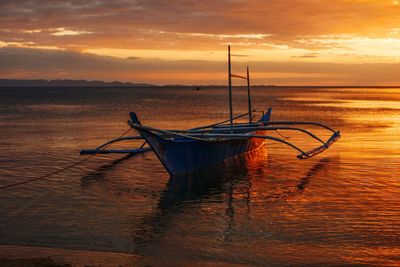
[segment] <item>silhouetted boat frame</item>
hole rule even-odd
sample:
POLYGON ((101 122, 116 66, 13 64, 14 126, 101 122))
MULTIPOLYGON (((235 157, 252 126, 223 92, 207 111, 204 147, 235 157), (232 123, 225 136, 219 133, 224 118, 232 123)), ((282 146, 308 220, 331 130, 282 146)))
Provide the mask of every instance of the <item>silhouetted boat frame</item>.
POLYGON ((284 144, 300 152, 297 157, 301 159, 306 159, 314 156, 324 151, 340 138, 340 132, 320 123, 312 122, 288 121, 271 121, 271 107, 258 121, 254 121, 254 111, 251 106, 249 67, 247 67, 247 76, 231 74, 231 62, 230 47, 228 47, 228 57, 229 105, 230 119, 220 122, 187 130, 165 130, 142 125, 135 112, 131 112, 128 124, 140 135, 113 139, 93 150, 82 150, 81 154, 129 153, 140 153, 152 150, 164 166, 171 176, 179 175, 192 172, 199 169, 219 163, 225 160, 258 148, 263 145, 266 139, 284 144), (309 151, 304 151, 292 143, 277 137, 266 135, 267 131, 285 130, 301 132, 318 141, 321 145, 309 151), (246 79, 247 83, 248 112, 234 117, 232 109, 232 78, 246 79), (133 149, 117 150, 109 150, 103 149, 113 143, 126 140, 137 140, 139 139, 145 140, 141 147, 133 149), (326 142, 306 129, 295 126, 308 125, 320 127, 333 133, 326 142), (248 123, 235 123, 236 120, 248 115, 248 123), (150 147, 143 147, 147 143, 150 147))

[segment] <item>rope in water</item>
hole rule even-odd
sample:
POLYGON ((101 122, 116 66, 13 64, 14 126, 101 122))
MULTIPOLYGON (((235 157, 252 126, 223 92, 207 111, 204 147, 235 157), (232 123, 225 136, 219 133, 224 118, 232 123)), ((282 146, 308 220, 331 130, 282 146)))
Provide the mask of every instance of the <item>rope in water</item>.
MULTIPOLYGON (((49 177, 67 170, 72 168, 88 160, 96 155, 97 154, 93 154, 89 156, 72 164, 67 166, 63 168, 44 175, 37 177, 29 179, 23 181, 10 184, 6 185, 0 187, 0 191, 1 190, 17 186, 33 182, 35 181, 44 179, 49 177)), ((127 134, 127 133, 133 129, 129 128, 128 130, 121 134, 118 138, 120 138, 127 134)), ((112 144, 110 144, 99 150, 103 150, 112 144)))

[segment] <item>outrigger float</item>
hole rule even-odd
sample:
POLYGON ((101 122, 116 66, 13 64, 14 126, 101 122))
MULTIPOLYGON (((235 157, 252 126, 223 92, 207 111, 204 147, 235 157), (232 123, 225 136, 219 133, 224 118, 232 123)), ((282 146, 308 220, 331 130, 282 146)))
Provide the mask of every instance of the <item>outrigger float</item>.
POLYGON ((253 114, 258 110, 253 110, 251 105, 249 68, 247 66, 247 76, 231 74, 231 62, 230 47, 228 46, 229 111, 230 115, 229 119, 216 123, 187 130, 165 130, 142 125, 135 112, 131 112, 128 124, 139 134, 135 136, 129 136, 113 139, 92 150, 81 150, 80 154, 105 154, 114 153, 135 154, 153 151, 171 176, 186 174, 221 162, 225 160, 258 148, 267 140, 278 142, 287 145, 300 153, 296 156, 300 159, 307 159, 324 151, 340 138, 340 132, 320 123, 312 122, 288 121, 271 121, 271 107, 259 120, 255 121, 253 114), (248 112, 234 117, 232 105, 232 77, 247 80, 248 112), (304 151, 297 146, 283 139, 268 135, 265 133, 278 130, 284 130, 302 132, 322 145, 308 151, 304 151), (105 149, 113 143, 127 140, 145 140, 139 148, 119 150, 111 150, 105 149), (316 135, 300 126, 314 126, 322 128, 333 133, 328 140, 324 141, 316 135), (234 121, 248 115, 248 123, 238 123, 234 121))

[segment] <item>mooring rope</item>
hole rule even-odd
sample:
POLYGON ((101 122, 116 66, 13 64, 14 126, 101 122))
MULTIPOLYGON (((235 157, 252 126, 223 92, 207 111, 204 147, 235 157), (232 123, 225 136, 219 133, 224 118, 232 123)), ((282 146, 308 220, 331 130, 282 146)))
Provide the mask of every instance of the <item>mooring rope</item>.
MULTIPOLYGON (((10 184, 6 185, 0 187, 0 190, 9 188, 25 184, 39 180, 44 179, 49 177, 67 170, 72 168, 86 161, 95 156, 96 156, 96 154, 92 154, 85 158, 63 168, 44 175, 37 177, 29 179, 23 181, 10 184)), ((132 128, 129 128, 128 130, 121 134, 118 138, 120 138, 127 134, 128 132, 132 130, 132 128)), ((99 150, 103 150, 112 144, 109 144, 99 150)))

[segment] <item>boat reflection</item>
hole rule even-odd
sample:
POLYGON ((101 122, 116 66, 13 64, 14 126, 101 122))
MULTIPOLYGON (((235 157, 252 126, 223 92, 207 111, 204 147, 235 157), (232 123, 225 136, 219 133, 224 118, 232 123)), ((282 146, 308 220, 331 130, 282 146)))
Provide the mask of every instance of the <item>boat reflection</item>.
POLYGON ((104 164, 90 172, 82 177, 81 178, 81 186, 85 187, 90 185, 95 182, 102 181, 106 178, 106 174, 111 171, 115 169, 118 165, 133 157, 137 156, 137 154, 128 154, 124 156, 106 164, 104 164))
POLYGON ((212 229, 219 232, 222 242, 230 242, 236 225, 240 223, 234 221, 240 216, 239 222, 243 217, 260 216, 259 209, 265 210, 260 213, 265 214, 269 207, 274 201, 285 200, 296 197, 304 192, 312 179, 329 166, 331 162, 335 162, 335 158, 322 158, 302 173, 298 172, 300 177, 294 178, 290 171, 276 173, 272 170, 276 163, 272 157, 263 148, 230 160, 221 165, 188 175, 171 177, 166 188, 161 194, 159 201, 152 214, 142 220, 139 225, 135 225, 132 235, 135 253, 146 255, 156 253, 154 249, 161 243, 168 243, 175 238, 170 236, 171 229, 175 228, 184 220, 186 228, 188 224, 198 225, 198 220, 204 220, 204 227, 212 227, 213 223, 203 216, 203 210, 207 209, 205 217, 210 213, 214 214, 220 214, 218 226, 219 230, 212 229), (252 208, 256 208, 258 212, 252 213, 252 208), (290 176, 290 179, 284 178, 290 176))
MULTIPOLYGON (((252 192, 258 191, 259 187, 253 189, 252 182, 259 183, 266 180, 277 178, 275 173, 271 171, 271 160, 267 153, 263 155, 263 151, 253 151, 242 156, 232 159, 212 168, 183 176, 177 176, 171 177, 168 183, 167 188, 161 195, 159 207, 167 207, 172 206, 181 202, 200 197, 206 197, 218 193, 224 193, 226 189, 229 189, 230 195, 233 195, 233 189, 236 183, 242 182, 246 182, 246 194, 241 197, 246 199, 249 205, 252 197, 252 192)), ((311 179, 329 163, 336 159, 327 157, 319 160, 303 175, 294 181, 295 185, 290 185, 286 191, 277 192, 276 194, 270 194, 270 192, 263 192, 264 199, 287 197, 291 195, 301 193, 305 190, 311 179)), ((294 175, 290 173, 280 173, 281 177, 294 175)))

